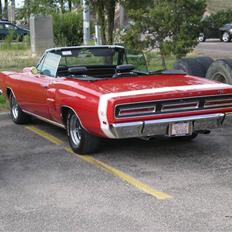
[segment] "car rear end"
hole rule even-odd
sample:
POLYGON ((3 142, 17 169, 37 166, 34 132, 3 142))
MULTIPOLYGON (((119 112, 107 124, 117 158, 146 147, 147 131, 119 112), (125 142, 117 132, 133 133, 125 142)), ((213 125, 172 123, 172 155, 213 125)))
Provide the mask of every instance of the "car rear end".
POLYGON ((214 83, 207 85, 194 85, 171 88, 167 87, 155 89, 129 92, 125 93, 112 94, 103 95, 100 100, 99 109, 99 116, 102 130, 107 137, 114 138, 152 137, 159 135, 163 135, 172 137, 181 136, 188 136, 200 133, 208 133, 213 129, 230 124, 232 115, 232 87, 228 85, 214 83))

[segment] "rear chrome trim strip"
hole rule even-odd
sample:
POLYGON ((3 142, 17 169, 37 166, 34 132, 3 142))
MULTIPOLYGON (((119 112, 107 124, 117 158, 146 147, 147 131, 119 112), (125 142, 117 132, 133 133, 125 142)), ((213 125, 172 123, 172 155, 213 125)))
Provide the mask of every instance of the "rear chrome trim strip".
POLYGON ((56 122, 43 117, 30 112, 25 110, 23 110, 23 112, 32 116, 38 118, 38 119, 51 124, 59 127, 65 129, 65 126, 61 124, 56 122))
POLYGON ((117 123, 110 125, 111 132, 114 136, 113 138, 117 139, 122 138, 148 137, 159 135, 166 135, 170 124, 181 122, 194 122, 194 126, 193 130, 204 130, 202 129, 209 130, 214 129, 222 126, 225 119, 231 118, 232 115, 228 115, 224 113, 218 113, 214 114, 199 115, 184 117, 170 118, 166 119, 150 120, 140 121, 124 123, 117 123))

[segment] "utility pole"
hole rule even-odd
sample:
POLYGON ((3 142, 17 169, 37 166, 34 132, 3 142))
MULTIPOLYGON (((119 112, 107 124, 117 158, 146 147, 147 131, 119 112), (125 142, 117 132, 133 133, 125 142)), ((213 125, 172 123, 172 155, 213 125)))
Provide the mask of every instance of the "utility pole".
POLYGON ((90 12, 89 7, 88 0, 83 0, 83 39, 84 45, 87 45, 89 40, 90 40, 90 12))
POLYGON ((11 0, 11 12, 10 17, 11 15, 10 21, 15 23, 16 22, 15 11, 15 0, 11 0))
POLYGON ((125 25, 125 9, 121 4, 120 6, 120 29, 124 29, 125 25))
POLYGON ((5 0, 4 3, 4 10, 3 8, 4 15, 4 19, 7 19, 8 21, 8 0, 5 0))

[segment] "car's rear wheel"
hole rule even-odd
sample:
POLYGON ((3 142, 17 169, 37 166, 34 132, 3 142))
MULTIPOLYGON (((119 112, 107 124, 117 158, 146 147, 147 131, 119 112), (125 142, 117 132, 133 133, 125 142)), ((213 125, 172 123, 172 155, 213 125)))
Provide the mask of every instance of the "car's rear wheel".
POLYGON ((205 42, 206 38, 204 34, 205 33, 200 33, 199 38, 198 36, 198 41, 201 42, 205 42))
POLYGON ((82 126, 78 118, 74 112, 73 111, 69 111, 67 118, 67 125, 66 123, 67 132, 69 143, 73 151, 78 154, 83 155, 95 152, 97 151, 99 144, 99 138, 96 137, 88 133, 82 126))
POLYGON ((17 102, 17 101, 14 95, 12 93, 10 96, 10 111, 11 117, 14 123, 18 124, 22 124, 26 123, 30 120, 30 116, 24 113, 17 102))
POLYGON ((231 37, 229 33, 228 32, 224 32, 222 35, 222 41, 225 42, 230 42, 231 41, 231 37))

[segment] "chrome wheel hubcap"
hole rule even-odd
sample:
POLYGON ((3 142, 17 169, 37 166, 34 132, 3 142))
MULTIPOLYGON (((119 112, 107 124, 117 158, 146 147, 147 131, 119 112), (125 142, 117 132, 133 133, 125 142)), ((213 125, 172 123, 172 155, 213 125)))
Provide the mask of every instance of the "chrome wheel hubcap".
POLYGON ((19 118, 18 117, 19 111, 19 107, 18 103, 17 103, 15 98, 13 96, 12 103, 12 114, 15 119, 19 118))
POLYGON ((227 42, 229 39, 229 34, 228 33, 224 33, 223 36, 223 41, 227 42))
POLYGON ((78 119, 76 116, 77 115, 72 115, 70 119, 69 126, 69 131, 71 138, 73 142, 76 146, 79 146, 81 139, 81 131, 82 129, 78 119))

